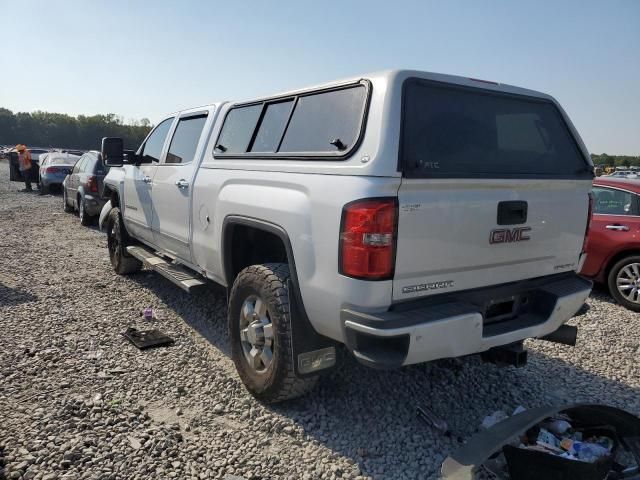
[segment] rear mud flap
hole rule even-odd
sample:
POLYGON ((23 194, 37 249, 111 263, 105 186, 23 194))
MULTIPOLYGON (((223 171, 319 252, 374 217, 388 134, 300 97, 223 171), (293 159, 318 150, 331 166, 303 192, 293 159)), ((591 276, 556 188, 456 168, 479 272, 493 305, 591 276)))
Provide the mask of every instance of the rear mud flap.
MULTIPOLYGON (((611 406, 592 404, 576 404, 567 406, 554 406, 534 408, 512 416, 502 421, 474 436, 462 447, 446 458, 442 465, 441 472, 443 479, 452 480, 472 480, 480 477, 476 476, 481 467, 489 458, 498 453, 516 437, 523 435, 527 430, 549 417, 559 414, 566 414, 573 418, 589 422, 613 427, 622 444, 635 459, 636 463, 640 465, 640 418, 625 411, 611 406)), ((544 472, 536 477, 537 473, 533 470, 531 478, 548 478, 544 472)), ((559 474, 555 478, 564 480, 576 477, 559 474)), ((624 476, 619 478, 639 478, 634 475, 633 477, 624 476)))
POLYGON ((299 297, 290 279, 287 286, 290 293, 290 315, 292 340, 291 344, 293 357, 295 361, 295 372, 297 377, 304 377, 322 372, 332 368, 336 365, 338 343, 331 339, 316 332, 301 306, 299 297))

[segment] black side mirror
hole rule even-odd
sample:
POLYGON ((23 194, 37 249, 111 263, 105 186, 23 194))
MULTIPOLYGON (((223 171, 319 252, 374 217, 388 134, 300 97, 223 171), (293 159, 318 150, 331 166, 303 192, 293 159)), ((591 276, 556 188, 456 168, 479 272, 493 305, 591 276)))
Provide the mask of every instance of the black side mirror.
POLYGON ((124 162, 124 147, 122 138, 116 137, 105 137, 102 139, 101 152, 102 158, 106 166, 113 167, 121 167, 124 162))

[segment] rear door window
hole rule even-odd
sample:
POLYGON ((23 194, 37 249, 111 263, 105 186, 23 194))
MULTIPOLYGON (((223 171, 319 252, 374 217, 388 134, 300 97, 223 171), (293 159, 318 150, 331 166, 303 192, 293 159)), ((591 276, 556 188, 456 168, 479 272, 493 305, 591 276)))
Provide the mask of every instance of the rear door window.
POLYGON ((74 174, 79 172, 82 164, 86 156, 82 156, 75 164, 73 168, 72 173, 74 174))
POLYGON ((173 164, 188 163, 194 160, 196 149, 206 121, 207 115, 197 115, 199 116, 188 117, 180 119, 172 139, 165 162, 173 164))
POLYGON ((555 105, 551 101, 472 88, 465 88, 414 79, 405 82, 403 104, 401 162, 405 176, 413 177, 507 177, 511 176, 534 177, 592 177, 591 169, 579 150, 572 135, 555 105))
POLYGON ((637 196, 629 192, 612 188, 600 187, 594 187, 592 191, 594 195, 594 213, 604 215, 638 215, 638 207, 637 196))
POLYGON ((168 118, 159 124, 150 135, 144 145, 141 154, 145 157, 154 162, 159 162, 167 135, 172 124, 174 118, 168 118))

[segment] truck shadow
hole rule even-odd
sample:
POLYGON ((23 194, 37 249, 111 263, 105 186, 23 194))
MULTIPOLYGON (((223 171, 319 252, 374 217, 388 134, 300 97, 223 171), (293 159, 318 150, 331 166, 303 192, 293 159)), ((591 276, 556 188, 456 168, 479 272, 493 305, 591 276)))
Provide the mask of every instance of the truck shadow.
MULTIPOLYGON (((455 360, 442 360, 392 371, 376 371, 360 365, 347 354, 339 368, 322 377, 318 387, 308 396, 281 404, 263 406, 292 424, 304 437, 323 446, 352 465, 353 471, 345 472, 380 478, 437 478, 441 462, 477 431, 484 417, 499 409, 509 414, 519 405, 529 408, 552 404, 567 404, 577 402, 606 403, 640 415, 640 388, 631 386, 582 367, 580 357, 598 355, 593 351, 583 351, 539 341, 528 341, 529 361, 524 368, 500 367, 483 363, 476 355, 455 360), (417 419, 416 410, 418 406, 425 406, 448 424, 452 434, 446 435, 417 419)), ((229 355, 226 319, 226 294, 224 289, 212 286, 206 291, 189 296, 157 276, 143 273, 130 279, 154 292, 191 327, 216 348, 229 355)), ((577 320, 584 326, 597 321, 587 315, 577 320)), ((604 294, 596 293, 598 300, 608 301, 604 294)), ((603 352, 603 362, 609 361, 603 352)))

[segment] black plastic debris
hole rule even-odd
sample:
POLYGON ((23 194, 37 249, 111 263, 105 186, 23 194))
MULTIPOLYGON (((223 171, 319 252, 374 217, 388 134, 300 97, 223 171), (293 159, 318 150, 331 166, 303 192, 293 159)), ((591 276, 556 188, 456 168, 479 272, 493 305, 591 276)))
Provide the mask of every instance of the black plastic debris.
POLYGON ((614 480, 629 479, 640 480, 640 418, 626 411, 608 405, 576 404, 574 405, 540 407, 527 410, 519 409, 512 415, 501 419, 494 414, 485 418, 482 431, 471 438, 443 462, 441 473, 444 480, 614 480))
POLYGON ((141 350, 157 347, 170 345, 174 343, 174 340, 160 331, 156 329, 140 331, 130 326, 122 335, 130 341, 134 345, 141 350))

